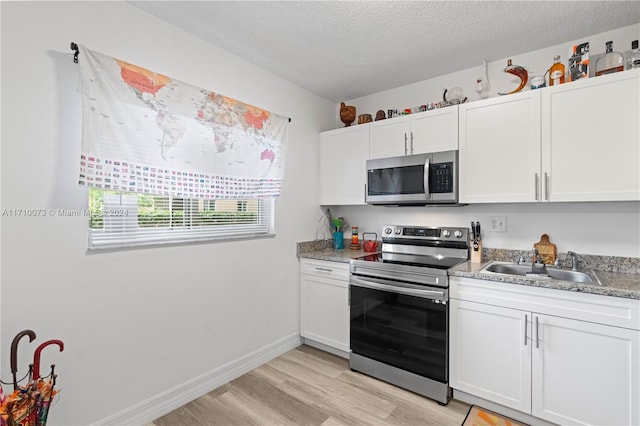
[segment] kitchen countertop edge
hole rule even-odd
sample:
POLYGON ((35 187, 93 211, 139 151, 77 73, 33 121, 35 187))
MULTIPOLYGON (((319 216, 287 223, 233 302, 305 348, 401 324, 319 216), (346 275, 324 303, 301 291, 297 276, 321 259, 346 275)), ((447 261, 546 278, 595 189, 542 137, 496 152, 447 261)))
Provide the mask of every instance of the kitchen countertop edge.
MULTIPOLYGON (((477 279, 521 285, 609 296, 636 299, 640 300, 640 275, 636 274, 599 271, 594 271, 604 285, 544 279, 539 279, 502 274, 484 272, 480 272, 491 260, 480 263, 474 263, 467 261, 448 270, 449 276, 477 279)), ((338 250, 330 248, 323 248, 318 250, 300 251, 296 255, 301 258, 347 263, 352 259, 376 253, 348 249, 338 250)))
POLYGON ((330 248, 326 249, 322 249, 305 252, 299 252, 297 257, 302 258, 330 261, 345 263, 349 263, 351 259, 353 259, 369 255, 376 254, 380 252, 366 252, 362 249, 356 250, 352 250, 348 248, 339 250, 330 248))

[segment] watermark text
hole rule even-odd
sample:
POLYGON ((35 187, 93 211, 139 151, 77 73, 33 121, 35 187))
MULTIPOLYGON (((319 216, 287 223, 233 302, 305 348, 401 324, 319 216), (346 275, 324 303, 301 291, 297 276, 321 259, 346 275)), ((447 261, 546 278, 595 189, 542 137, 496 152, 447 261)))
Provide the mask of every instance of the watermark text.
POLYGON ((25 209, 2 209, 1 214, 2 217, 79 217, 101 216, 106 217, 125 217, 129 215, 129 210, 124 208, 120 209, 105 209, 101 211, 92 211, 89 209, 75 209, 53 208, 42 209, 36 208, 29 208, 25 209))

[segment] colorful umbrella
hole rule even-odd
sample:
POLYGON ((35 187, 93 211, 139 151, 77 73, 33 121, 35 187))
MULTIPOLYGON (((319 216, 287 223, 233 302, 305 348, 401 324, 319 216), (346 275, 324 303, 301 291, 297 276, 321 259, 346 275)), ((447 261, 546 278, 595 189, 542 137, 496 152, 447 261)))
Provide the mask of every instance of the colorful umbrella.
POLYGON ((4 394, 0 386, 0 426, 45 426, 52 400, 58 391, 54 389, 56 382, 55 365, 51 365, 51 373, 45 377, 40 377, 40 363, 41 353, 44 348, 51 345, 57 345, 60 351, 64 351, 64 343, 59 340, 48 340, 37 347, 34 353, 34 362, 30 365, 29 372, 25 377, 30 377, 25 387, 18 384, 23 379, 17 380, 17 346, 20 339, 26 335, 30 336, 30 341, 35 340, 35 333, 30 330, 24 330, 14 337, 11 348, 11 366, 13 378, 14 391, 8 395, 4 394))

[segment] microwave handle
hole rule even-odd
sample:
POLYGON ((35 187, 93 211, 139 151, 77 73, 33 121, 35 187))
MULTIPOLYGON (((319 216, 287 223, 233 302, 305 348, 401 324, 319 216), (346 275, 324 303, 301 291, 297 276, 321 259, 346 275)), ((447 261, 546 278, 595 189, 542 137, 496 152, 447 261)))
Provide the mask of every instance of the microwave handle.
POLYGON ((430 199, 431 197, 429 189, 429 179, 430 159, 431 159, 430 155, 426 155, 424 169, 424 185, 425 195, 426 199, 430 199))

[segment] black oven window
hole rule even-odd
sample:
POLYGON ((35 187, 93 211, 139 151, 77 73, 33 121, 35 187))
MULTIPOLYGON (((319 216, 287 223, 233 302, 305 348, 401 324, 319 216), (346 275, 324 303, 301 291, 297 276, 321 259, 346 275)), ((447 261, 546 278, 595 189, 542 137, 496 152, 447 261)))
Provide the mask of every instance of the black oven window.
POLYGON ((438 303, 432 300, 390 292, 351 286, 351 350, 355 353, 444 383, 447 379, 447 347, 448 318, 447 305, 438 303))

